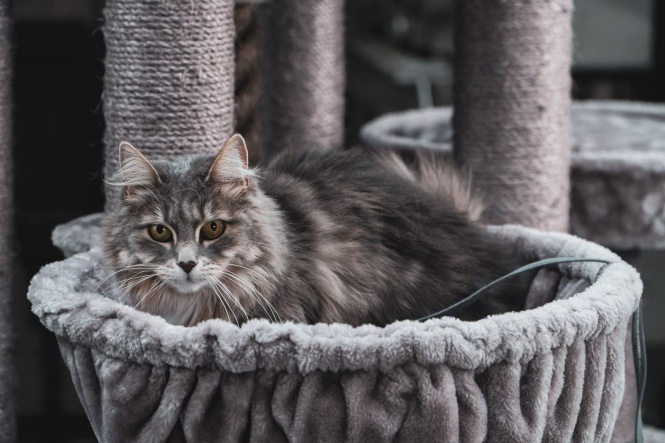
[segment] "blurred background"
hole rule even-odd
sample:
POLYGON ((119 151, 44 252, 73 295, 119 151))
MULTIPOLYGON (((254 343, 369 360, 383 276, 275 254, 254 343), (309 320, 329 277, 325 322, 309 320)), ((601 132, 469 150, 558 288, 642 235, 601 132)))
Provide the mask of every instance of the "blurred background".
MULTIPOLYGON (((46 331, 31 312, 25 296, 30 278, 42 265, 63 258, 50 242, 52 228, 76 217, 103 210, 102 169, 102 136, 104 125, 101 104, 104 49, 101 21, 102 0, 15 0, 11 6, 14 20, 14 140, 17 249, 16 253, 14 310, 17 326, 15 351, 19 376, 18 397, 18 438, 24 442, 94 442, 94 436, 78 400, 52 334, 46 331)), ((347 2, 347 51, 346 142, 357 143, 359 127, 383 113, 422 107, 450 105, 452 100, 453 40, 452 0, 353 0, 347 2)), ((572 96, 577 99, 617 99, 665 102, 665 2, 654 0, 576 0, 573 81, 572 96)), ((645 289, 649 381, 644 409, 645 422, 665 428, 665 272, 665 252, 644 250, 622 252, 642 273, 645 289)))

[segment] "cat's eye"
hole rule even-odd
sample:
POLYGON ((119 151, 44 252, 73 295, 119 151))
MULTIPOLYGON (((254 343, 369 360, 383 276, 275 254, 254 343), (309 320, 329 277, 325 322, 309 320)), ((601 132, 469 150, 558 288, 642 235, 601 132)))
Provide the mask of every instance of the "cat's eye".
POLYGON ((148 232, 151 238, 156 241, 161 242, 167 242, 172 239, 172 234, 170 230, 165 226, 161 224, 153 224, 148 227, 148 232))
POLYGON ((218 238, 224 233, 226 225, 224 221, 220 220, 215 220, 206 223, 201 229, 201 237, 206 240, 213 240, 218 238))

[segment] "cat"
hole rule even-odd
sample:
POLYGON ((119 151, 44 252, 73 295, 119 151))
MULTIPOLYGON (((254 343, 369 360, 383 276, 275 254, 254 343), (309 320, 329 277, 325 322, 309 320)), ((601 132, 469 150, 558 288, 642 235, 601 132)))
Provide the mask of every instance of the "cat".
MULTIPOLYGON (((385 325, 399 319, 416 319, 444 308, 520 265, 508 247, 496 243, 481 227, 482 202, 472 194, 469 178, 438 157, 417 152, 407 160, 394 153, 358 148, 346 150, 285 152, 263 169, 249 168, 244 138, 236 133, 216 155, 198 155, 150 162, 130 143, 121 142, 119 179, 124 190, 118 207, 104 221, 104 256, 114 272, 116 288, 128 293, 128 302, 138 309, 157 315, 174 324, 188 326, 216 317, 239 325, 251 318, 264 318, 277 322, 370 324, 385 325)), ((476 320, 492 314, 521 309, 523 299, 515 285, 502 286, 456 315, 463 320, 476 320)))

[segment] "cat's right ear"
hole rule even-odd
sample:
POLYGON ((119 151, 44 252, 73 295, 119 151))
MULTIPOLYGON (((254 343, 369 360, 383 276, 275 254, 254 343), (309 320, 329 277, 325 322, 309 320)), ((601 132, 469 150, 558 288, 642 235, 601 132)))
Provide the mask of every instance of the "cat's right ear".
POLYGON ((241 184, 242 188, 246 188, 248 184, 248 176, 251 174, 248 168, 248 153, 245 141, 241 135, 236 133, 229 138, 216 157, 206 178, 206 181, 211 181, 218 184, 231 183, 237 183, 241 184))
POLYGON ((124 185, 125 195, 130 195, 135 191, 137 187, 151 187, 156 185, 159 181, 159 176, 156 170, 140 151, 127 142, 120 142, 119 149, 120 173, 124 185))

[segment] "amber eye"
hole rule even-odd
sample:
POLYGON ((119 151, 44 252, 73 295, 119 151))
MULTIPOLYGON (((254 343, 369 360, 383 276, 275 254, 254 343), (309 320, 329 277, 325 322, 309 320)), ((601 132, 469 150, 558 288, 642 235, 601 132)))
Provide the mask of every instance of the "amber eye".
POLYGON ((201 229, 201 234, 203 239, 212 240, 220 237, 224 233, 225 229, 225 222, 221 220, 215 220, 206 223, 201 229))
POLYGON ((156 241, 161 242, 166 242, 172 239, 172 233, 166 226, 159 224, 153 224, 148 227, 148 232, 151 238, 156 241))

